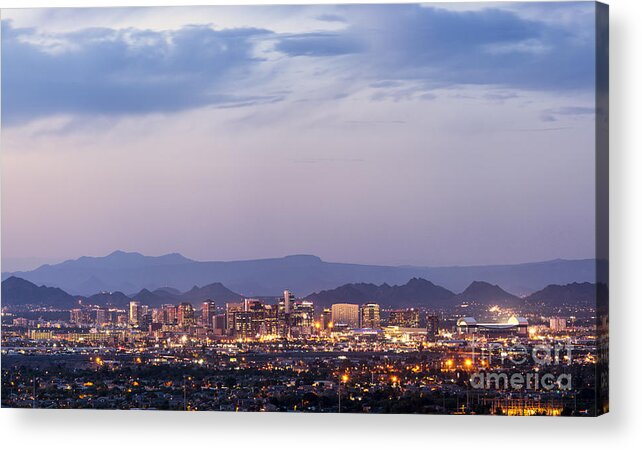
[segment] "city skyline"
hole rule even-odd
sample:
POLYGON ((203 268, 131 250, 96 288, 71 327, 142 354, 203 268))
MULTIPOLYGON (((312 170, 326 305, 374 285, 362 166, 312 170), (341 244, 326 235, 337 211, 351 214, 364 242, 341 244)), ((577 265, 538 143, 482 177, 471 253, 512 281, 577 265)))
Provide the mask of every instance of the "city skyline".
POLYGON ((156 305, 133 299, 121 304, 99 304, 94 297, 63 308, 32 303, 3 309, 3 407, 36 408, 90 408, 258 411, 529 415, 598 415, 603 404, 594 401, 591 380, 596 361, 594 302, 570 291, 555 301, 555 293, 542 291, 540 301, 512 303, 498 291, 490 298, 471 296, 448 305, 397 306, 390 308, 371 301, 321 305, 287 290, 272 299, 239 298, 223 302, 204 296, 194 303, 175 296, 156 305), (560 362, 549 359, 562 350, 565 356, 560 362), (587 389, 580 389, 578 377, 587 389))
POLYGON ((502 264, 594 257, 594 4, 581 2, 566 4, 377 5, 68 9, 3 10, 2 183, 2 271, 124 249, 155 255, 177 252, 197 260, 247 260, 310 253, 326 260, 367 264, 436 266, 502 264))

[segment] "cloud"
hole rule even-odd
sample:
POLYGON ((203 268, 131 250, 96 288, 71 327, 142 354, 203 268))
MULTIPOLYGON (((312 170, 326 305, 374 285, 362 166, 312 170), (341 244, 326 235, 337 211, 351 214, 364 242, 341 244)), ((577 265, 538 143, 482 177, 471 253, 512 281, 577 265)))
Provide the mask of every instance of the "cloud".
POLYGON ((241 91, 222 89, 223 84, 248 73, 260 60, 253 55, 253 38, 271 34, 265 30, 248 28, 217 31, 205 25, 187 26, 175 31, 161 32, 131 29, 119 30, 95 28, 61 34, 40 36, 35 29, 13 28, 11 23, 5 20, 2 24, 2 124, 18 123, 53 114, 89 114, 112 115, 178 111, 210 104, 240 104, 257 100, 241 91))
POLYGON ((330 34, 315 34, 291 36, 281 40, 276 46, 277 50, 292 56, 304 55, 321 57, 342 54, 354 54, 353 69, 363 77, 378 80, 410 79, 424 81, 430 85, 476 84, 551 91, 592 89, 594 85, 594 14, 585 14, 586 4, 557 7, 583 12, 575 22, 560 22, 531 19, 517 14, 515 4, 509 9, 502 9, 501 3, 480 9, 452 10, 422 5, 349 5, 338 8, 342 15, 348 19, 348 27, 330 34))
POLYGON ((452 12, 436 8, 422 8, 409 5, 396 13, 382 14, 386 19, 377 30, 381 70, 388 77, 393 73, 400 77, 425 78, 435 82, 450 84, 492 84, 518 88, 553 90, 588 89, 594 86, 594 41, 584 34, 595 26, 591 19, 574 26, 551 24, 522 18, 513 12, 490 8, 477 11, 452 12))
POLYGON ((280 39, 275 45, 275 49, 290 56, 333 56, 359 53, 365 50, 363 41, 350 33, 339 32, 331 33, 308 33, 288 36, 280 39))
POLYGON ((540 120, 547 122, 554 122, 558 120, 562 116, 575 118, 585 116, 590 116, 595 114, 597 110, 593 107, 573 106, 567 106, 563 107, 555 108, 544 110, 540 115, 540 120))
POLYGON ((348 21, 343 17, 339 15, 335 14, 322 14, 315 17, 317 20, 325 22, 337 22, 344 23, 348 21))
MULTIPOLYGON (((208 25, 190 25, 167 31, 130 28, 89 28, 68 32, 45 32, 32 28, 14 28, 9 20, 2 21, 2 119, 5 126, 54 115, 105 116, 175 112, 206 106, 247 106, 284 99, 271 93, 291 89, 293 98, 307 96, 309 91, 335 102, 361 91, 379 90, 366 98, 372 100, 434 100, 434 89, 468 85, 487 86, 494 91, 507 94, 490 94, 485 100, 506 101, 522 90, 557 92, 592 92, 595 88, 595 55, 594 15, 585 3, 555 4, 556 15, 565 20, 544 20, 540 10, 512 4, 491 4, 482 8, 447 9, 443 7, 407 4, 387 5, 337 5, 332 14, 313 15, 317 24, 339 22, 342 29, 335 30, 277 33, 262 27, 215 29, 208 25), (303 79, 313 69, 312 79, 303 79)), ((545 111, 546 118, 554 120, 555 114, 545 111)))
POLYGON ((591 107, 569 106, 565 106, 567 107, 556 108, 550 111, 553 113, 559 115, 569 115, 573 116, 582 115, 590 115, 595 114, 595 108, 591 107))

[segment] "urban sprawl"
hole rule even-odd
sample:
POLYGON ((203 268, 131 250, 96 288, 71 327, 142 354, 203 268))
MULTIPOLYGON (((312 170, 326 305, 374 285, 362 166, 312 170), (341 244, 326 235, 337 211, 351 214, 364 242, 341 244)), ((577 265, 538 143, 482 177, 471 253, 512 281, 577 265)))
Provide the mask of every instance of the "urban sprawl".
POLYGON ((462 303, 449 309, 393 308, 377 304, 336 303, 323 308, 286 290, 279 299, 248 299, 230 304, 208 300, 196 305, 184 303, 151 307, 134 300, 125 308, 81 304, 69 311, 43 307, 2 309, 2 407, 253 411, 535 415, 594 415, 596 344, 595 310, 586 306, 569 306, 546 310, 517 311, 506 306, 462 303))

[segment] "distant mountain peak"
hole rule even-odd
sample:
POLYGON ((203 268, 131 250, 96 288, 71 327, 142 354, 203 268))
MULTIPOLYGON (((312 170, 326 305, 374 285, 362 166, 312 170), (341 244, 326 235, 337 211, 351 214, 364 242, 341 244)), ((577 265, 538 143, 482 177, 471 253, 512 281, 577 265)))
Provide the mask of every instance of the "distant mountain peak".
POLYGON ((314 255, 306 254, 295 254, 293 255, 287 255, 282 259, 289 262, 304 263, 319 263, 324 261, 319 257, 314 255))
POLYGON ((411 286, 414 285, 419 286, 426 285, 431 286, 435 286, 435 284, 429 280, 423 279, 425 278, 416 277, 412 277, 406 284, 411 286))
POLYGON ((129 255, 136 256, 144 256, 140 253, 136 252, 128 252, 120 250, 116 250, 106 256, 107 258, 114 257, 131 256, 129 255))
POLYGON ((488 287, 492 287, 496 288, 500 287, 496 284, 493 284, 485 281, 475 280, 470 283, 469 288, 488 287))
POLYGON ((177 252, 170 253, 158 256, 147 256, 142 254, 138 252, 129 252, 121 250, 116 250, 111 253, 103 257, 96 257, 91 259, 100 259, 123 260, 152 260, 183 261, 190 262, 193 261, 185 257, 181 254, 177 252))
POLYGON ((456 299, 460 301, 472 301, 482 303, 513 303, 521 299, 516 296, 506 291, 498 285, 489 283, 488 282, 475 280, 461 293, 456 296, 456 299))
POLYGON ((211 300, 224 302, 241 300, 244 297, 232 291, 220 282, 213 282, 202 287, 196 286, 181 295, 181 299, 188 301, 198 301, 211 300))

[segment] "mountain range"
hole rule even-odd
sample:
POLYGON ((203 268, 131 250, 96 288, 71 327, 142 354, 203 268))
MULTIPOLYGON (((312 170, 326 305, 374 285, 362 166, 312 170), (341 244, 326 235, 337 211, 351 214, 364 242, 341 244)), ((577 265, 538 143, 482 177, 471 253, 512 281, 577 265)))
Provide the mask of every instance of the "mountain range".
POLYGON ((557 304, 568 302, 593 304, 596 300, 596 285, 592 283, 585 282, 581 283, 572 283, 564 285, 558 285, 554 284, 548 286, 543 289, 533 293, 527 297, 528 301, 533 303, 538 302, 547 303, 552 301, 557 304))
MULTIPOLYGON (((187 302, 196 303, 210 299, 218 301, 219 303, 226 302, 234 302, 242 300, 243 296, 228 289, 220 283, 216 282, 202 287, 196 286, 192 287, 189 291, 182 293, 176 289, 167 287, 161 288, 151 291, 147 289, 143 289, 137 293, 130 296, 130 298, 139 301, 143 304, 154 306, 159 306, 163 304, 177 304, 181 302, 187 302)), ((90 296, 90 303, 95 296, 90 296)))
POLYGON ((552 284, 562 285, 574 282, 595 282, 596 261, 592 259, 576 260, 557 260, 511 265, 434 267, 369 265, 327 262, 313 255, 296 255, 279 258, 237 261, 195 261, 176 253, 159 256, 145 256, 139 253, 117 251, 102 257, 84 257, 55 264, 41 266, 34 270, 1 274, 4 281, 13 275, 38 285, 56 286, 74 295, 90 296, 97 292, 112 292, 135 293, 145 289, 151 292, 166 286, 184 292, 195 286, 204 286, 216 280, 232 291, 248 296, 277 296, 287 287, 299 297, 351 283, 402 285, 412 278, 423 278, 454 292, 462 292, 472 281, 481 280, 498 285, 520 296, 528 294, 552 284))
POLYGON ((77 303, 76 298, 59 288, 43 286, 38 286, 26 280, 12 276, 3 281, 1 287, 1 298, 3 307, 28 304, 37 304, 67 308, 71 307, 77 303))
POLYGON ((101 305, 111 305, 124 308, 131 300, 137 300, 143 304, 155 307, 165 304, 176 304, 184 302, 198 303, 210 299, 214 299, 220 303, 239 301, 244 297, 239 294, 235 293, 228 289, 220 283, 214 283, 201 287, 195 286, 188 291, 182 293, 174 288, 161 288, 151 291, 144 289, 133 295, 127 295, 119 291, 113 292, 100 292, 87 297, 70 295, 62 289, 44 286, 38 286, 26 280, 13 276, 2 281, 2 306, 28 305, 42 305, 66 308, 76 305, 80 299, 84 304, 101 305))
MULTIPOLYGON (((595 285, 590 283, 574 283, 566 285, 551 285, 529 296, 521 298, 509 293, 497 285, 481 281, 474 281, 462 292, 458 294, 424 279, 412 278, 406 284, 400 285, 361 283, 354 283, 343 285, 331 290, 326 290, 305 296, 319 306, 326 307, 332 304, 341 302, 358 303, 376 302, 384 306, 403 307, 415 306, 434 307, 446 307, 468 302, 474 302, 479 304, 513 306, 533 302, 557 305, 564 303, 595 302, 595 285)), ((110 305, 124 307, 132 298, 144 304, 156 307, 166 303, 175 304, 185 301, 195 303, 210 299, 220 304, 241 300, 242 296, 233 292, 220 283, 212 283, 203 287, 195 287, 183 293, 173 288, 161 288, 151 291, 144 289, 131 297, 119 292, 103 292, 81 299, 86 304, 110 305)), ((15 277, 11 277, 2 282, 2 301, 4 306, 34 304, 67 308, 78 303, 79 297, 75 297, 58 288, 38 286, 28 281, 15 277)))
POLYGON ((306 297, 321 306, 328 306, 333 303, 343 302, 360 303, 374 302, 386 305, 418 306, 423 305, 447 305, 449 301, 455 297, 455 293, 424 279, 418 278, 413 278, 403 285, 390 285, 386 283, 379 285, 368 283, 352 283, 343 285, 333 289, 311 294, 306 297))
POLYGON ((431 282, 420 278, 414 278, 404 285, 395 285, 391 286, 387 284, 378 285, 366 283, 353 283, 344 285, 331 290, 326 290, 309 295, 307 298, 322 306, 328 306, 333 303, 342 302, 362 303, 375 302, 387 306, 437 306, 441 307, 463 303, 472 302, 479 304, 507 306, 518 306, 522 304, 538 302, 554 305, 560 305, 564 303, 595 302, 595 284, 589 283, 573 283, 566 285, 550 285, 543 289, 525 297, 519 297, 506 291, 499 286, 482 281, 474 281, 462 292, 457 294, 431 282))

